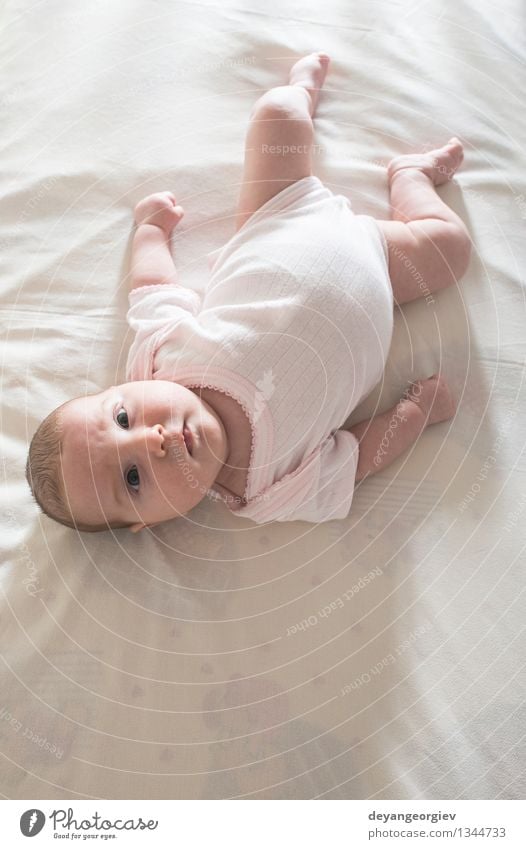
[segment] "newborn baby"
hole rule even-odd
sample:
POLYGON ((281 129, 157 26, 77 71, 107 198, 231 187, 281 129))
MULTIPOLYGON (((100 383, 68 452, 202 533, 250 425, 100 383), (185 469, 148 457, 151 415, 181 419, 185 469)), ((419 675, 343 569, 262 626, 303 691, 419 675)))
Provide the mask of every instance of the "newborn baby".
POLYGON ((411 384, 394 408, 344 431, 343 422, 381 379, 391 342, 394 307, 452 285, 464 274, 470 257, 470 238, 462 221, 439 197, 434 188, 452 177, 463 158, 462 144, 455 138, 438 150, 393 158, 388 167, 392 220, 383 221, 354 213, 348 200, 325 187, 312 173, 313 118, 329 64, 328 55, 316 52, 297 61, 290 71, 288 84, 269 90, 254 105, 247 133, 244 172, 237 211, 235 235, 220 249, 208 254, 211 276, 203 296, 181 285, 171 256, 170 235, 184 213, 170 192, 151 194, 136 205, 128 320, 136 334, 129 352, 124 384, 66 402, 45 419, 31 441, 26 474, 36 501, 47 515, 63 524, 86 532, 128 527, 134 532, 186 514, 206 496, 222 500, 234 514, 257 522, 303 520, 315 523, 348 515, 356 482, 388 465, 415 441, 426 426, 452 418, 456 407, 446 382, 439 373, 411 384))

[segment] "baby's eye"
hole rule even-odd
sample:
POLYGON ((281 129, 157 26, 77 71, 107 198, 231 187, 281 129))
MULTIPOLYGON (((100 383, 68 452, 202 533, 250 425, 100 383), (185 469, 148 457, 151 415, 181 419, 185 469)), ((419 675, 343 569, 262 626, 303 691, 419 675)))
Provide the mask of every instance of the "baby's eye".
POLYGON ((116 419, 118 423, 121 427, 128 428, 129 426, 128 416, 124 408, 120 408, 117 413, 116 418, 116 419), (125 420, 125 424, 122 423, 119 419, 120 415, 124 415, 125 420))
POLYGON ((137 468, 134 466, 129 469, 126 475, 126 480, 129 485, 133 488, 137 487, 137 490, 140 482, 137 468))

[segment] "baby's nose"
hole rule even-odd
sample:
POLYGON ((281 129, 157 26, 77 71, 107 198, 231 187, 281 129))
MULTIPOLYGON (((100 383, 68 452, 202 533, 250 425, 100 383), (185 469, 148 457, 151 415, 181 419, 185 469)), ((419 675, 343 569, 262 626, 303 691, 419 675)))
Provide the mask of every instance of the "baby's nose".
POLYGON ((147 428, 146 435, 146 439, 148 451, 152 453, 157 457, 164 457, 166 452, 165 449, 165 434, 162 425, 158 424, 150 428, 147 428))

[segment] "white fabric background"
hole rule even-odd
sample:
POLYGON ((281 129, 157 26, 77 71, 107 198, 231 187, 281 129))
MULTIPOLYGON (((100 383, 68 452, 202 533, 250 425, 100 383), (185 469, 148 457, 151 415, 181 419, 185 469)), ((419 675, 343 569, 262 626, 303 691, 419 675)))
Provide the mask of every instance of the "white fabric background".
POLYGON ((524 796, 524 527, 526 522, 524 232, 526 213, 523 13, 518 0, 497 5, 486 0, 351 3, 179 2, 8 2, 2 12, 0 107, 3 119, 0 205, 2 437, 0 648, 0 794, 10 798, 519 798, 524 796), (384 381, 352 416, 354 422, 394 403, 409 379, 444 370, 460 403, 455 420, 426 430, 415 446, 389 469, 358 486, 350 517, 316 527, 302 523, 258 525, 232 517, 219 502, 205 501, 190 516, 143 534, 79 535, 40 516, 23 477, 28 443, 42 417, 68 398, 121 381, 131 337, 124 322, 133 205, 149 191, 173 189, 187 212, 173 242, 183 284, 200 290, 207 278, 206 254, 232 236, 247 117, 252 103, 265 88, 284 83, 292 60, 317 48, 334 57, 316 121, 315 173, 332 189, 350 196, 356 212, 389 217, 385 165, 394 154, 436 146, 457 134, 465 143, 465 165, 440 194, 465 220, 475 241, 472 264, 460 286, 396 311, 393 343, 384 381))

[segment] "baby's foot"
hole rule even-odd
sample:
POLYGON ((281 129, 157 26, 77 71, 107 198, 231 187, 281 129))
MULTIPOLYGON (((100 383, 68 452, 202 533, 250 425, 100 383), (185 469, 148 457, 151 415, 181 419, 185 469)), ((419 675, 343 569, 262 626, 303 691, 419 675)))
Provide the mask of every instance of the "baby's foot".
POLYGON ((426 425, 432 424, 451 419, 455 415, 456 405, 447 382, 439 372, 426 379, 412 382, 404 394, 405 398, 417 404, 426 416, 426 425))
POLYGON ((307 90, 311 98, 312 106, 311 115, 314 116, 319 98, 319 92, 323 85, 327 72, 330 58, 326 53, 320 52, 316 52, 308 55, 297 61, 290 71, 289 78, 289 85, 300 85, 307 90))
POLYGON ((458 138, 453 137, 447 144, 440 148, 432 150, 424 154, 413 154, 403 155, 393 158, 387 166, 389 185, 395 175, 400 169, 415 168, 421 171, 429 177, 435 185, 440 185, 451 179, 463 160, 463 146, 458 138))

